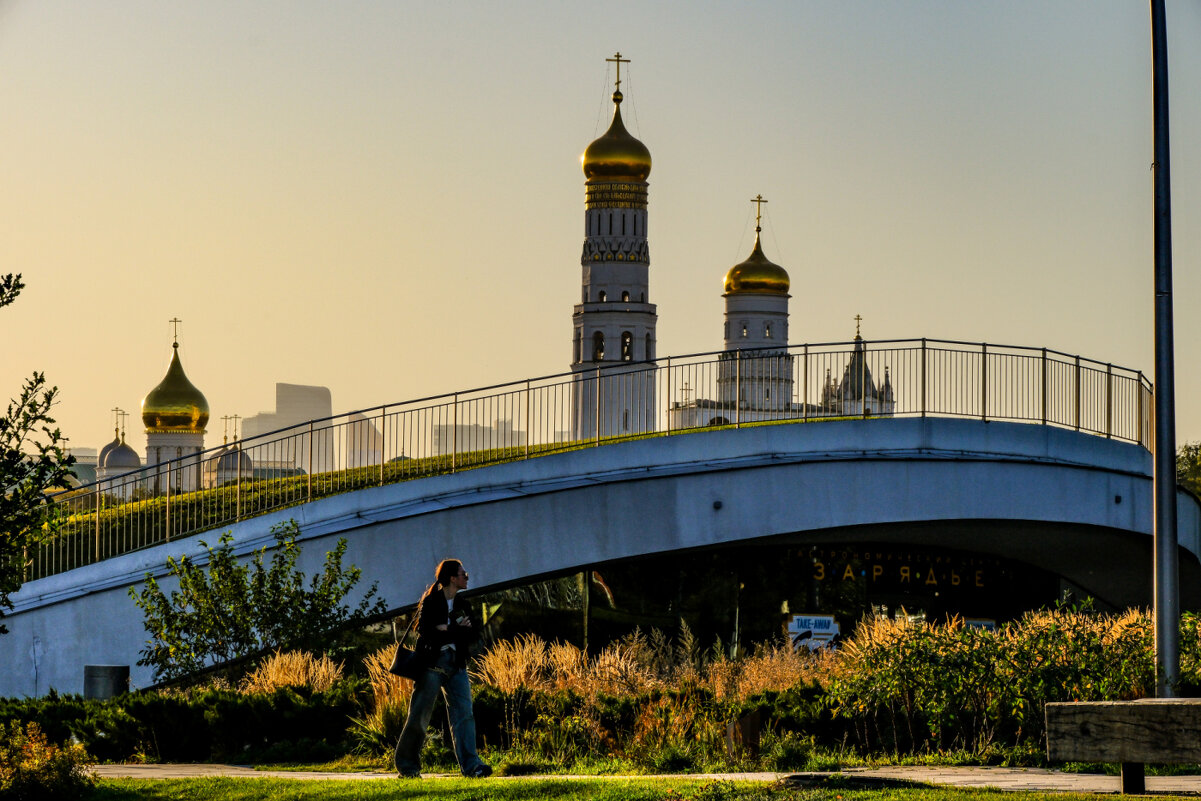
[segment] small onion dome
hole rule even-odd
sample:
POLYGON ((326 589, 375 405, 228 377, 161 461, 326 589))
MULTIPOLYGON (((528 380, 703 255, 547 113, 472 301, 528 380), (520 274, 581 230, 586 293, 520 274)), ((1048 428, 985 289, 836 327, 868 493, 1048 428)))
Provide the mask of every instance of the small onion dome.
POLYGON ((229 445, 224 445, 214 452, 204 460, 203 471, 206 475, 214 474, 217 470, 221 458, 229 451, 229 445))
POLYGON ((140 458, 134 449, 127 444, 122 439, 117 447, 108 452, 105 459, 100 463, 107 471, 136 469, 142 467, 140 458))
POLYGON ((102 467, 105 465, 105 459, 110 452, 121 445, 122 441, 119 435, 119 428, 114 428, 114 440, 103 447, 100 451, 97 458, 97 466, 102 467))
POLYGON ((253 463, 250 457, 244 453, 239 444, 234 444, 228 448, 221 454, 217 460, 217 470, 220 472, 235 472, 240 469, 243 473, 253 470, 253 463))
POLYGON ((607 131, 588 146, 581 157, 582 170, 589 180, 620 182, 625 181, 645 182, 651 170, 651 156, 647 146, 626 131, 620 112, 623 94, 619 91, 613 94, 615 107, 612 123, 607 131))
POLYGON ((724 289, 727 294, 742 293, 755 293, 788 295, 790 285, 790 279, 785 269, 769 261, 762 251, 759 234, 757 230, 754 248, 748 259, 730 268, 724 279, 724 289))
POLYGON ((178 355, 178 343, 174 343, 172 360, 164 379, 141 401, 142 419, 147 429, 155 431, 183 431, 203 433, 209 418, 209 406, 204 396, 186 377, 178 355))

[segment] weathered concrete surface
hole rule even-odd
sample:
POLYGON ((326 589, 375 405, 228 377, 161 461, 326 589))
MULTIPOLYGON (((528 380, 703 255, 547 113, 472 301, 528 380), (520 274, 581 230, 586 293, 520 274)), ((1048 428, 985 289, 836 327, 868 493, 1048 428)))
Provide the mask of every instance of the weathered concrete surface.
MULTIPOLYGON (((925 544, 1000 555, 1045 568, 1115 605, 1150 603, 1151 459, 1139 446, 1044 426, 948 419, 917 418, 780 425, 654 438, 556 455, 347 493, 230 526, 240 555, 272 543, 271 525, 295 517, 302 529, 301 568, 314 573, 340 536, 349 538, 347 561, 363 568, 363 588, 375 581, 393 609, 413 604, 428 583, 437 560, 455 555, 467 561, 474 589, 484 589, 633 556, 719 546, 772 537, 798 542, 873 540, 925 544)), ((0 639, 0 697, 82 691, 84 664, 134 664, 146 639, 141 614, 127 594, 149 572, 161 578, 167 556, 203 554, 199 540, 216 541, 219 530, 140 551, 27 584, 13 596, 14 612, 5 620, 11 632, 0 639)), ((1199 507, 1194 497, 1181 492, 1179 523, 1183 588, 1201 588, 1199 507)), ((133 667, 130 680, 135 688, 152 683, 148 669, 133 667)))

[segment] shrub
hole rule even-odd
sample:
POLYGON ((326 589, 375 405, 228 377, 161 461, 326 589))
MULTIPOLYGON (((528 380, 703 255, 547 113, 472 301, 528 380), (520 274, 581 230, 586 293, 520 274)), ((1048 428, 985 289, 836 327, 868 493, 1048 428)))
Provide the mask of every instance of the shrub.
POLYGON ((308 652, 294 651, 283 653, 277 650, 241 681, 240 689, 244 694, 270 692, 283 687, 304 687, 315 692, 327 692, 342 678, 342 664, 336 664, 327 656, 318 657, 308 652))
POLYGON ((815 746, 815 740, 811 737, 806 738, 794 732, 789 731, 777 736, 767 738, 764 751, 764 760, 774 771, 800 771, 808 769, 815 746))
POLYGON ((94 776, 86 769, 86 754, 80 745, 61 747, 49 743, 36 723, 6 725, 0 722, 0 799, 15 801, 52 801, 56 799, 78 799, 94 785, 94 776))
POLYGON ((351 719, 350 738, 358 752, 373 755, 386 755, 394 748, 406 719, 414 685, 411 680, 393 675, 388 671, 397 647, 394 643, 368 655, 364 661, 370 685, 371 699, 366 715, 351 719))
POLYGON ((244 694, 228 688, 194 688, 183 691, 151 691, 127 694, 105 701, 85 700, 73 695, 0 702, 0 723, 36 722, 49 741, 61 744, 74 739, 97 759, 123 761, 199 762, 233 758, 248 762, 269 750, 273 760, 304 761, 317 752, 311 743, 328 742, 327 752, 335 756, 348 750, 347 733, 352 715, 360 714, 368 699, 365 679, 347 678, 322 693, 303 688, 282 688, 270 693, 244 694))
POLYGON ((342 565, 348 543, 343 537, 326 556, 322 571, 310 577, 295 567, 302 547, 296 542, 301 530, 294 519, 272 526, 275 548, 264 547, 252 553, 249 563, 243 563, 234 553, 231 533, 222 534, 215 548, 202 541, 208 553, 203 567, 190 557, 167 558, 167 570, 178 582, 179 589, 165 594, 152 574, 147 572, 141 592, 131 586, 128 593, 144 614, 144 626, 150 637, 137 664, 152 667, 156 681, 180 679, 212 665, 252 656, 272 648, 303 648, 329 644, 329 633, 360 623, 387 610, 382 598, 370 603, 378 590, 373 583, 354 608, 343 602, 362 576, 359 567, 342 565), (271 550, 270 566, 263 566, 267 551, 271 550))
POLYGON ((957 618, 944 625, 882 620, 864 621, 838 654, 840 665, 828 687, 835 714, 848 721, 863 751, 882 749, 894 753, 958 749, 980 755, 991 753, 996 741, 1015 747, 1045 739, 1043 706, 1050 701, 1133 699, 1147 693, 1154 684, 1150 655, 1150 626, 1146 613, 1133 611, 1118 615, 1101 615, 1085 607, 1031 613, 994 631, 967 627, 957 618))

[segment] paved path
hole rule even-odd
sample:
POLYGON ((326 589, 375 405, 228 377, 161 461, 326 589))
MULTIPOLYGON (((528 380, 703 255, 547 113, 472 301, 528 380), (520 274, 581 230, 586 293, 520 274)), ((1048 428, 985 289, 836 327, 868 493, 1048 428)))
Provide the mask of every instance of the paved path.
MULTIPOLYGON (((872 782, 901 782, 976 788, 988 787, 1012 791, 1049 791, 1114 794, 1119 792, 1120 780, 1115 776, 1067 773, 1053 770, 1030 768, 965 767, 915 767, 897 766, 878 768, 849 768, 841 773, 844 777, 872 782)), ((304 771, 257 770, 244 766, 213 764, 183 764, 143 765, 96 765, 96 773, 103 778, 124 778, 157 779, 220 776, 258 778, 271 777, 304 780, 394 780, 395 774, 374 772, 351 772, 335 773, 304 771)), ((801 786, 822 783, 836 773, 746 773, 742 774, 695 774, 674 776, 682 778, 772 782, 783 781, 801 786)), ((1201 776, 1147 776, 1147 793, 1201 795, 1201 776)), ((604 777, 554 776, 550 777, 521 777, 568 779, 593 778, 640 778, 621 776, 604 777)), ((451 774, 426 774, 426 778, 446 777, 451 774)))

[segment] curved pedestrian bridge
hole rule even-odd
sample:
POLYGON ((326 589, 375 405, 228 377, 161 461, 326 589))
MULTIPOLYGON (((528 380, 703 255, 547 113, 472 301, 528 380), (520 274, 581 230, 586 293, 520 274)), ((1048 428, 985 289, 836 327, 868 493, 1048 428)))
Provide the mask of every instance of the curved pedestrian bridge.
MULTIPOLYGON (((393 609, 411 604, 428 583, 430 566, 450 554, 470 561, 474 589, 495 588, 638 557, 761 542, 857 542, 869 531, 876 542, 917 543, 1001 556, 1045 569, 1116 606, 1150 601, 1151 459, 1140 445, 1051 426, 963 419, 913 417, 846 420, 816 424, 729 427, 682 436, 647 437, 343 493, 228 525, 240 555, 271 543, 270 526, 292 517, 299 522, 304 542, 301 568, 313 573, 339 537, 348 538, 347 561, 363 568, 363 587, 376 580, 393 609)), ((30 582, 17 594, 0 663, 0 695, 41 694, 52 685, 65 692, 81 689, 83 664, 133 664, 145 638, 140 615, 126 592, 149 571, 162 576, 167 556, 204 554, 195 534, 30 582)), ((1199 507, 1191 494, 1179 493, 1182 587, 1198 587, 1199 507)), ((135 686, 151 682, 145 670, 133 668, 135 686)))
POLYGON ((1150 436, 1151 387, 1140 372, 1052 350, 923 339, 868 342, 855 341, 667 357, 650 363, 616 362, 581 371, 380 406, 299 425, 80 487, 55 499, 58 533, 30 555, 29 579, 42 578, 286 508, 352 491, 588 448, 609 447, 634 440, 716 430, 860 420, 939 417, 1025 423, 1071 430, 1146 447, 1150 436))

